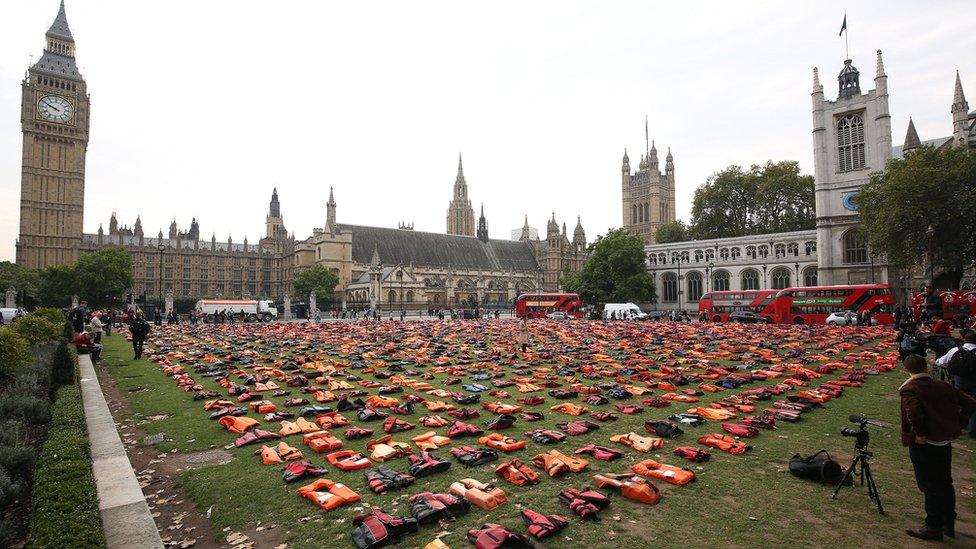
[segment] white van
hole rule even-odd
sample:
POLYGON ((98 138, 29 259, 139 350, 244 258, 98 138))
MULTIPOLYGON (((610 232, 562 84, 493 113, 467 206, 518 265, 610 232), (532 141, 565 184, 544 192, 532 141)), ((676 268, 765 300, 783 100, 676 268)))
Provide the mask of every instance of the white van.
POLYGON ((647 318, 646 313, 642 312, 638 306, 632 303, 609 303, 605 305, 603 313, 603 319, 608 320, 612 318, 617 319, 626 319, 643 320, 647 318))

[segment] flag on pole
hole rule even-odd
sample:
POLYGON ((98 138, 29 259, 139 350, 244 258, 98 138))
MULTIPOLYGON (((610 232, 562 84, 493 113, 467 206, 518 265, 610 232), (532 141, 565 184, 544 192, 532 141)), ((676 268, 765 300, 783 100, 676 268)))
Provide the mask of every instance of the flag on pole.
POLYGON ((838 35, 839 36, 840 36, 847 30, 846 13, 846 11, 844 17, 843 21, 842 26, 838 35))

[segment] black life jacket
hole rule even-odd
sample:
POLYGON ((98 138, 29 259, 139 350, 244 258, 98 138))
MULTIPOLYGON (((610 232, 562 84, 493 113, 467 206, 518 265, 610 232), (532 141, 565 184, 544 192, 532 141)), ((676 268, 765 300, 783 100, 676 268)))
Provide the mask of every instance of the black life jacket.
POLYGON ((368 485, 373 492, 379 494, 404 488, 412 484, 415 479, 411 474, 401 473, 382 467, 380 467, 375 470, 366 471, 364 474, 368 485))
POLYGON ((374 431, 370 429, 355 427, 351 427, 345 431, 344 436, 349 440, 353 440, 368 437, 372 435, 374 431))
POLYGON ((644 425, 645 430, 652 434, 667 439, 676 438, 684 433, 677 425, 667 421, 646 421, 644 425))
POLYGON ((411 505, 410 510, 412 517, 416 519, 419 524, 435 523, 444 518, 455 518, 465 515, 469 511, 471 503, 465 499, 456 497, 452 494, 424 492, 410 496, 408 500, 411 505))
POLYGON ((415 477, 425 477, 430 475, 448 470, 452 464, 449 461, 439 458, 427 451, 423 451, 418 454, 411 454, 407 456, 410 465, 409 470, 410 474, 415 477))
POLYGON ((551 444, 561 442, 566 439, 566 435, 558 431, 542 429, 535 429, 537 430, 525 432, 525 435, 531 438, 535 442, 541 444, 551 444))
POLYGON ((451 449, 451 454, 461 463, 469 467, 481 465, 498 459, 498 455, 496 451, 484 448, 475 448, 468 446, 460 446, 451 449))
POLYGON ((486 428, 492 430, 499 430, 511 427, 517 420, 516 416, 509 414, 502 414, 484 423, 486 428))
POLYGON ((528 509, 524 509, 521 513, 523 520, 527 526, 529 534, 538 539, 542 539, 558 532, 563 529, 569 524, 569 520, 559 515, 544 515, 528 509))
POLYGON ((370 514, 356 516, 353 520, 354 527, 351 534, 353 542, 358 549, 369 549, 398 543, 405 534, 417 532, 417 520, 411 517, 403 518, 391 516, 377 507, 373 507, 370 514))
POLYGON ((283 468, 283 480, 288 483, 293 482, 307 478, 311 478, 320 476, 326 473, 326 469, 318 467, 306 460, 296 461, 291 462, 283 468))
POLYGON ((366 406, 360 410, 357 415, 360 421, 369 421, 383 419, 389 416, 385 413, 370 406, 366 406))

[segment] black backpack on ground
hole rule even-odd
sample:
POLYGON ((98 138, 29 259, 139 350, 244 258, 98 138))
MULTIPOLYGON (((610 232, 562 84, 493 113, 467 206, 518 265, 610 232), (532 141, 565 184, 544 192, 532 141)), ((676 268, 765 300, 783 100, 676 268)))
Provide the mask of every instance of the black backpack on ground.
MULTIPOLYGON (((797 453, 790 459, 789 468, 791 474, 801 479, 810 480, 823 484, 836 484, 840 482, 845 472, 839 463, 832 459, 826 449, 822 449, 809 457, 802 457, 797 453)), ((850 485, 850 478, 845 484, 850 485)))
POLYGON ((398 543, 404 534, 418 532, 417 519, 410 517, 401 518, 392 516, 377 508, 373 507, 370 514, 356 516, 353 521, 354 527, 351 534, 353 542, 358 549, 369 549, 398 543))
POLYGON ((953 355, 949 362, 947 367, 950 375, 957 376, 968 379, 976 378, 976 349, 971 350, 967 350, 960 346, 953 355))

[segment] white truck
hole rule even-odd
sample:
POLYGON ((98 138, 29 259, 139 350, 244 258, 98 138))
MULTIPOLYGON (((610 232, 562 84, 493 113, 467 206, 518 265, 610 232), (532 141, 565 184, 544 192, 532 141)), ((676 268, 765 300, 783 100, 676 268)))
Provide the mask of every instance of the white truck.
POLYGON ((605 305, 603 313, 603 319, 608 320, 613 319, 622 320, 626 319, 643 320, 648 317, 635 303, 609 303, 605 305))
POLYGON ((206 315, 207 321, 212 322, 220 312, 225 311, 228 315, 233 313, 239 317, 242 310, 250 322, 260 320, 265 322, 278 318, 278 311, 271 300, 233 300, 213 299, 211 300, 201 300, 197 302, 195 307, 197 311, 206 315))

